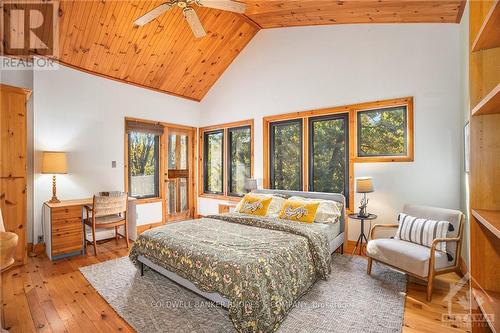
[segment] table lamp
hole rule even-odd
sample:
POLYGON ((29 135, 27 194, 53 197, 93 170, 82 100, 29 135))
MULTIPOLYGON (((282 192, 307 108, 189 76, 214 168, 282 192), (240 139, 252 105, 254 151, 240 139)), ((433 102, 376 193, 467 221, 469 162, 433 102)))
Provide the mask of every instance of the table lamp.
POLYGON ((373 179, 370 177, 360 177, 356 179, 356 192, 359 193, 363 193, 363 197, 360 203, 360 210, 358 215, 361 217, 365 217, 369 216, 369 213, 367 213, 367 207, 369 200, 366 196, 366 193, 369 193, 374 192, 373 179))
POLYGON ((257 189, 257 181, 256 179, 252 179, 250 178, 245 180, 245 184, 244 187, 247 192, 251 192, 256 189, 257 189))
POLYGON ((56 174, 67 174, 67 166, 66 153, 62 152, 44 151, 43 153, 42 168, 42 174, 53 174, 52 189, 52 199, 48 202, 53 203, 59 203, 60 201, 56 195, 56 174))

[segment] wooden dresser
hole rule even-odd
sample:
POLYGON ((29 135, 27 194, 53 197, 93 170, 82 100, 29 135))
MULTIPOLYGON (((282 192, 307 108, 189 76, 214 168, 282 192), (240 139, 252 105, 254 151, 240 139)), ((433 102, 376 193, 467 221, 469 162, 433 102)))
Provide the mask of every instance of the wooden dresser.
POLYGON ((83 225, 82 221, 83 211, 83 205, 92 204, 92 198, 87 199, 71 200, 60 201, 60 203, 52 203, 46 202, 43 207, 44 229, 44 234, 47 256, 52 260, 58 259, 69 256, 83 253, 83 225))
POLYGON ((0 168, 0 208, 2 212, 6 231, 18 234, 18 242, 14 258, 17 265, 21 265, 27 262, 27 152, 26 128, 27 124, 26 120, 28 115, 26 104, 30 96, 31 92, 26 89, 0 84, 0 100, 1 104, 0 121, 0 155, 1 159, 0 168))

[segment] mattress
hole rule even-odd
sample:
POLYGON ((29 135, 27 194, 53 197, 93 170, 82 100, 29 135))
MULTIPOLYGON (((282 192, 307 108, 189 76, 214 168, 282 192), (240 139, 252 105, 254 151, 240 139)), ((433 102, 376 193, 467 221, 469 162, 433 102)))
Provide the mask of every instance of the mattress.
POLYGON ((316 223, 318 226, 321 232, 326 235, 329 244, 330 243, 340 234, 340 224, 341 223, 338 222, 334 223, 327 223, 329 224, 316 223))

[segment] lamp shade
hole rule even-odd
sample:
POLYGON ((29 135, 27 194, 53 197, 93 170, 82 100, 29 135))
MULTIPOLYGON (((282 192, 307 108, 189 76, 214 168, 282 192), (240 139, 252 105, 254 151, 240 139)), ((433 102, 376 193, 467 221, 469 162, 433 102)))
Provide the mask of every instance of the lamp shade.
POLYGON ((356 192, 359 193, 367 193, 374 192, 373 179, 370 177, 361 177, 356 179, 356 192))
POLYGON ((257 189, 257 181, 256 179, 252 179, 250 178, 245 180, 245 184, 244 186, 247 191, 250 192, 256 189, 257 189))
POLYGON ((47 174, 67 174, 67 161, 65 152, 57 152, 45 151, 43 152, 42 169, 42 173, 47 174))

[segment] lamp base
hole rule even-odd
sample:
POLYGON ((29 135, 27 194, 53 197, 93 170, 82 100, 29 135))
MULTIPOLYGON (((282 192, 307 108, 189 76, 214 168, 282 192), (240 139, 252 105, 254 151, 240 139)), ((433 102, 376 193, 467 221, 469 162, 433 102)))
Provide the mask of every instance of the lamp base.
POLYGON ((61 201, 55 196, 54 196, 51 198, 52 199, 47 202, 51 203, 60 203, 61 201))

